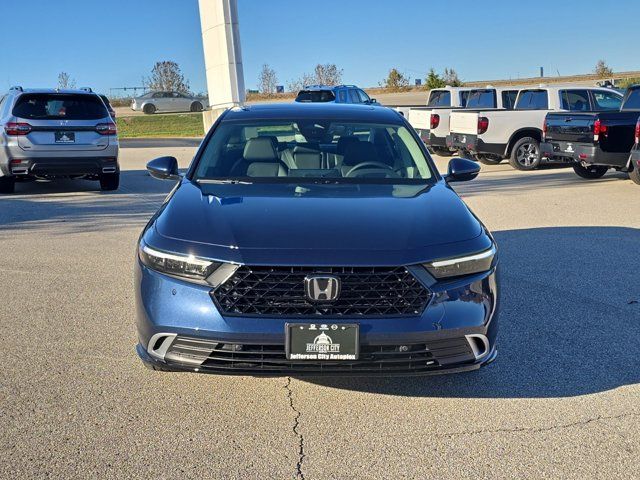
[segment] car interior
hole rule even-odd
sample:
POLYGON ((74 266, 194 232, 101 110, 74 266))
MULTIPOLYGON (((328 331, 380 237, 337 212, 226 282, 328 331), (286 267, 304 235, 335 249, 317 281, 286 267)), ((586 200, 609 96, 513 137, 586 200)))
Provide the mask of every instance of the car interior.
POLYGON ((306 125, 298 123, 288 125, 256 127, 222 126, 209 143, 198 166, 196 174, 198 178, 280 177, 353 178, 359 177, 374 178, 431 178, 431 173, 423 153, 415 140, 405 127, 397 125, 329 125, 312 124, 306 125))

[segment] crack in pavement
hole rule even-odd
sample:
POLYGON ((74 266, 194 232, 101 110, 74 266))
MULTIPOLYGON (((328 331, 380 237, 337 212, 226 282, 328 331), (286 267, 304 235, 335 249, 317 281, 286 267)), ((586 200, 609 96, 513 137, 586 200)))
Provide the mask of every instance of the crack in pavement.
POLYGON ((594 418, 561 425, 556 425, 540 428, 527 428, 521 427, 511 428, 478 430, 458 432, 454 432, 445 434, 438 434, 432 436, 436 437, 441 437, 450 438, 458 436, 483 434, 486 433, 515 433, 524 432, 537 433, 563 429, 579 426, 584 426, 597 421, 618 419, 630 416, 640 416, 640 413, 631 412, 613 416, 604 416, 600 415, 594 418))
POLYGON ((300 425, 299 419, 302 413, 294 407, 293 394, 291 387, 291 377, 287 377, 287 382, 284 387, 287 391, 287 396, 290 408, 295 412, 293 431, 297 436, 299 441, 298 443, 299 447, 298 454, 299 458, 296 467, 296 479, 304 480, 304 474, 302 471, 302 464, 305 457, 304 448, 304 436, 297 430, 300 425))

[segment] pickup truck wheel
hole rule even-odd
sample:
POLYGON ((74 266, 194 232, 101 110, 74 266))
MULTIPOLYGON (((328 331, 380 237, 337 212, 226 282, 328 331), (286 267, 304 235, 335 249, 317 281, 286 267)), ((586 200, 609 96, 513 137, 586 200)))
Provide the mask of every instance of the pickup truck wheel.
POLYGON ((101 174, 99 179, 101 191, 113 191, 118 189, 119 185, 120 172, 116 171, 115 173, 105 173, 101 174))
POLYGON ((499 158, 489 157, 481 155, 477 155, 476 157, 479 162, 486 165, 497 165, 501 163, 503 159, 499 158))
POLYGON ((146 104, 143 108, 143 112, 146 114, 153 114, 156 112, 156 108, 155 105, 151 104, 146 104))
POLYGON ((637 184, 640 185, 640 169, 638 168, 632 168, 634 169, 629 172, 629 176, 632 181, 637 184))
POLYGON ((608 167, 604 166, 592 166, 585 167, 580 164, 574 164, 573 167, 575 173, 582 178, 587 179, 597 179, 602 177, 608 171, 608 167))
POLYGON ((14 193, 15 189, 15 177, 11 176, 2 176, 4 177, 0 177, 0 193, 5 194, 9 194, 14 193))
POLYGON ((511 166, 516 169, 526 171, 535 169, 539 167, 541 161, 539 141, 534 138, 530 137, 524 137, 517 141, 513 147, 509 161, 511 166))

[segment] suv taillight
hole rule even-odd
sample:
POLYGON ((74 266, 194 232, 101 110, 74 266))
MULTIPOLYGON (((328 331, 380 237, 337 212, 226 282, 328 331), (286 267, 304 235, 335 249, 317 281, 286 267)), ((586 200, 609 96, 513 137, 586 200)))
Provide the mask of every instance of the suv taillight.
POLYGON ((431 114, 430 119, 430 129, 435 129, 439 126, 440 120, 440 116, 437 114, 431 114))
POLYGON ((542 132, 542 140, 545 141, 546 139, 547 132, 548 128, 548 125, 546 119, 543 121, 542 132))
POLYGON ((598 142, 600 137, 600 135, 602 135, 606 136, 608 132, 608 128, 605 124, 604 126, 600 120, 601 119, 596 119, 593 126, 593 132, 594 142, 598 142))
POLYGON ((485 133, 488 129, 489 125, 489 119, 486 117, 480 117, 478 118, 477 129, 477 134, 481 134, 485 133))
POLYGON ((635 143, 638 144, 640 143, 640 118, 639 118, 636 124, 635 129, 635 143))
POLYGON ((97 133, 98 133, 102 135, 116 135, 117 133, 117 128, 115 124, 111 122, 107 123, 103 123, 96 125, 95 129, 97 133))
POLYGON ((10 122, 5 125, 5 131, 7 135, 12 136, 22 136, 27 135, 31 132, 32 128, 30 124, 26 123, 16 123, 10 122))

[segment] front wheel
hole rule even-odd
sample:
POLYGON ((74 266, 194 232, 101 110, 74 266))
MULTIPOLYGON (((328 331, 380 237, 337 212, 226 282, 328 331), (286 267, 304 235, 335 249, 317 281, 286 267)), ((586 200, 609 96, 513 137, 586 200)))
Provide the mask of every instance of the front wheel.
POLYGON ((640 185, 640 169, 638 168, 634 168, 629 172, 629 176, 632 181, 637 184, 640 185))
POLYGON ((115 173, 105 173, 101 174, 99 179, 101 191, 114 191, 118 189, 119 185, 120 172, 116 171, 115 173))
POLYGON ((517 141, 513 147, 509 161, 510 165, 515 169, 525 171, 533 170, 539 167, 541 160, 539 141, 532 137, 524 137, 517 141))
POLYGON ((14 193, 15 189, 15 177, 11 176, 2 176, 4 177, 0 177, 0 193, 5 194, 9 194, 14 193))
POLYGON ((190 108, 191 112, 202 112, 203 110, 203 105, 199 102, 193 102, 190 108))
POLYGON ((146 104, 143 108, 143 112, 146 114, 150 115, 155 113, 156 112, 156 108, 155 105, 151 104, 146 104))
POLYGON ((581 164, 574 164, 573 169, 576 174, 582 178, 587 179, 596 179, 600 178, 605 175, 609 168, 605 166, 598 166, 592 165, 585 167, 581 164))

